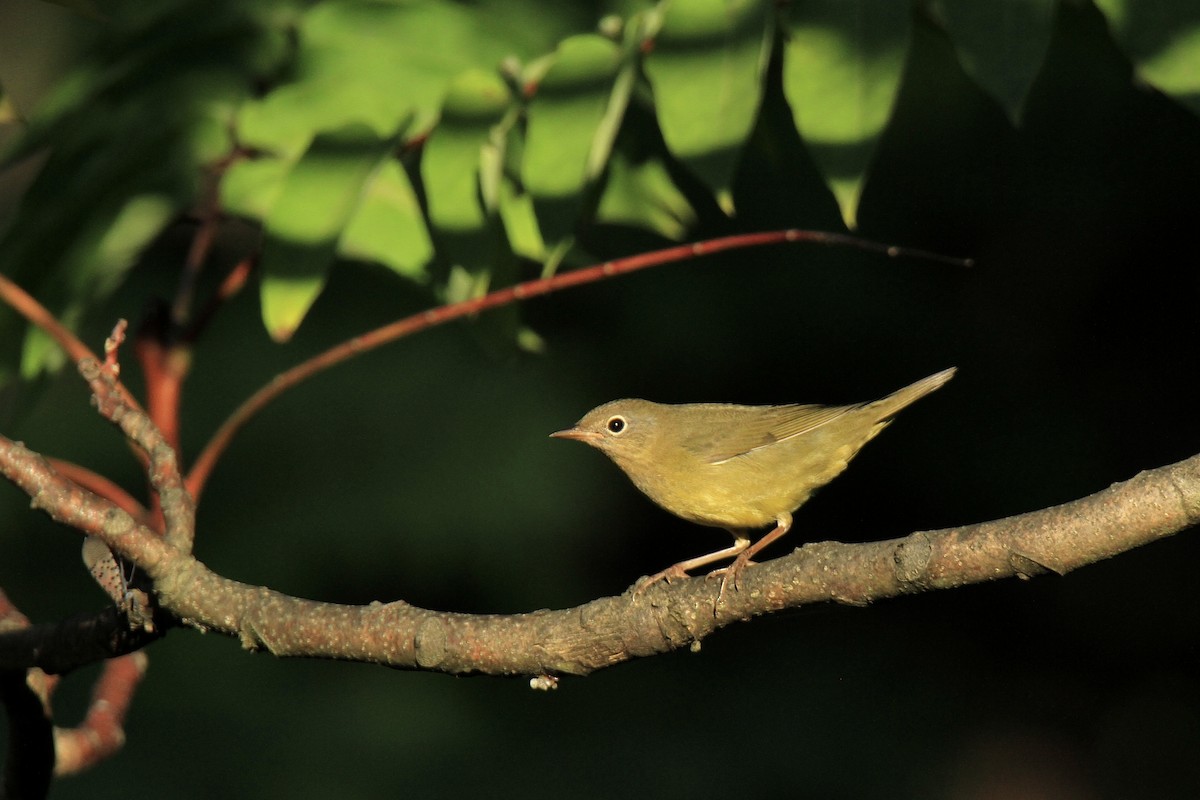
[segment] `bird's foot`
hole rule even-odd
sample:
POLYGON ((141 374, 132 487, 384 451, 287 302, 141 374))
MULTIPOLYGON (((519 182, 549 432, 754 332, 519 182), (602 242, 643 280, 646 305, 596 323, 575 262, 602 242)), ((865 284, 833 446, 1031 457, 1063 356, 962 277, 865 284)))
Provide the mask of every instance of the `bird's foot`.
POLYGON ((727 566, 712 571, 705 577, 710 579, 718 576, 722 577, 714 608, 722 602, 728 588, 739 591, 740 587, 739 582, 741 574, 745 567, 755 564, 753 560, 739 555, 727 566))
POLYGON ((691 577, 682 564, 675 564, 661 571, 649 576, 644 576, 635 583, 633 589, 633 599, 637 599, 650 587, 660 582, 670 583, 675 580, 691 577))

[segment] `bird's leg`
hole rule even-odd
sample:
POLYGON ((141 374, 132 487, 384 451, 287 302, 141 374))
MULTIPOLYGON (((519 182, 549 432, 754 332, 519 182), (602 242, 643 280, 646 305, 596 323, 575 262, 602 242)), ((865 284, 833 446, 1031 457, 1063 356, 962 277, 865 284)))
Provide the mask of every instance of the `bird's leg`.
POLYGON ((722 574, 723 576, 717 599, 717 605, 721 602, 728 585, 732 582, 732 586, 735 591, 739 588, 738 583, 742 570, 752 563, 753 556, 788 532, 792 524, 792 518, 790 513, 785 513, 777 516, 777 526, 772 530, 752 545, 743 548, 734 560, 729 566, 713 571, 709 576, 722 574))
POLYGON ((640 596, 648 588, 654 584, 664 580, 669 583, 673 580, 688 577, 688 572, 693 569, 699 568, 732 556, 737 556, 750 546, 750 540, 744 531, 730 531, 735 539, 734 543, 729 547, 701 556, 679 562, 653 575, 641 578, 634 586, 634 597, 640 596))

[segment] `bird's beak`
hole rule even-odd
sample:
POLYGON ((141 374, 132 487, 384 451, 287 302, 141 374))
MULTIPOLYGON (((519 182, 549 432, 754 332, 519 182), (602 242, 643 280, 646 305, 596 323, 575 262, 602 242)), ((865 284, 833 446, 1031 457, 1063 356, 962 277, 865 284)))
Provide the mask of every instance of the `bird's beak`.
POLYGON ((595 441, 600 438, 596 433, 588 431, 584 431, 577 428, 571 428, 549 434, 553 438, 569 439, 589 443, 595 441))

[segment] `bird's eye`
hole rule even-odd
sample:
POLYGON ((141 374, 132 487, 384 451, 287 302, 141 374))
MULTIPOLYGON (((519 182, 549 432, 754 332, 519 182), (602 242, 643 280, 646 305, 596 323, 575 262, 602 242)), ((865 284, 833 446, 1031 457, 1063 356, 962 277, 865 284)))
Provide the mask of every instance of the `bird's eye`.
POLYGON ((625 418, 621 416, 613 416, 607 421, 606 426, 607 430, 613 434, 620 434, 626 429, 627 425, 625 418))

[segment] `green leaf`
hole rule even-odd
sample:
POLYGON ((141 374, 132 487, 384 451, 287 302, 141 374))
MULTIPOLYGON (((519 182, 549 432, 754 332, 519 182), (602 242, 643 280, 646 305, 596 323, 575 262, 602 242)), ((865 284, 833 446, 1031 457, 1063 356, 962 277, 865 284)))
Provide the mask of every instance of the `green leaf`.
POLYGON ((523 183, 532 196, 543 235, 554 244, 550 251, 561 252, 569 241, 583 206, 582 194, 589 181, 596 177, 599 164, 606 162, 611 142, 611 129, 604 123, 623 113, 624 107, 610 108, 614 85, 621 63, 621 50, 615 43, 601 36, 588 34, 570 37, 560 44, 528 107, 526 137, 521 168, 523 183))
MULTIPOLYGON (((30 112, 27 125, 3 157, 8 164, 36 152, 48 153, 0 241, 0 263, 8 274, 70 326, 115 289, 168 221, 195 204, 204 167, 230 151, 229 124, 236 107, 253 89, 255 79, 276 65, 282 52, 276 22, 255 3, 204 5, 166 0, 152 4, 111 4, 101 46, 77 54, 73 70, 30 112)), ((26 376, 57 361, 53 349, 39 344, 34 336, 22 347, 24 323, 5 307, 0 308, 0 372, 10 374, 18 359, 26 376)))
POLYGON ((651 159, 636 164, 618 150, 611 159, 605 187, 597 212, 597 219, 603 222, 641 227, 656 232, 669 239, 681 241, 696 220, 696 214, 686 198, 675 185, 661 161, 651 159))
POLYGON ((302 24, 299 69, 307 83, 355 87, 357 95, 347 98, 346 111, 375 126, 394 129, 407 115, 415 114, 414 130, 423 131, 432 126, 451 77, 476 64, 482 52, 498 61, 494 47, 488 47, 474 15, 463 5, 441 2, 384 3, 370 2, 332 2, 315 5, 302 24))
MULTIPOLYGON (((72 327, 79 321, 86 306, 86 300, 96 295, 106 296, 116 288, 143 248, 159 234, 177 210, 174 200, 165 195, 148 194, 130 198, 96 238, 82 249, 87 253, 86 263, 80 262, 71 275, 78 291, 70 292, 65 309, 61 312, 62 322, 72 327)), ((45 369, 56 369, 62 365, 65 356, 55 343, 39 329, 33 328, 27 337, 21 361, 21 375, 27 379, 35 376, 45 369)))
POLYGON ((731 186, 741 148, 752 130, 760 107, 764 69, 769 59, 773 30, 772 4, 763 0, 676 0, 667 6, 651 52, 645 60, 645 70, 652 85, 659 124, 668 148, 710 187, 726 214, 734 213, 731 186))
POLYGON ((370 129, 357 126, 343 131, 319 135, 285 178, 278 198, 266 218, 267 241, 263 250, 261 299, 264 322, 270 335, 279 342, 289 339, 323 288, 344 228, 360 205, 366 182, 388 153, 391 143, 379 140, 370 129))
POLYGON ((1052 32, 1057 0, 990 0, 986 3, 975 0, 936 0, 934 8, 948 32, 966 72, 1002 105, 1013 124, 1019 123, 1030 88, 1044 60, 1052 32))
POLYGON ((341 81, 309 81, 281 86, 262 99, 248 102, 240 109, 236 123, 238 139, 241 144, 292 161, 299 158, 318 132, 336 130, 355 123, 367 126, 380 138, 393 135, 404 117, 390 113, 392 109, 378 105, 374 92, 352 79, 341 81))
POLYGON ((338 0, 313 5, 300 19, 294 79, 243 109, 238 126, 241 142, 284 155, 297 155, 316 132, 337 129, 353 124, 364 124, 381 136, 390 136, 405 123, 411 133, 423 133, 432 128, 451 79, 472 67, 491 71, 508 55, 525 56, 550 46, 556 33, 546 15, 527 14, 525 24, 496 22, 504 13, 495 8, 432 0, 391 3, 363 0, 338 0))
MULTIPOLYGON (((470 69, 453 82, 445 99, 440 123, 430 134, 421 161, 421 173, 426 192, 430 220, 438 230, 450 232, 479 231, 486 225, 487 212, 482 204, 481 177, 485 148, 512 101, 508 88, 497 74, 470 69)), ((494 158, 490 159, 487 181, 496 182, 502 163, 494 158)))
POLYGON ((219 186, 221 207, 227 213, 260 221, 264 221, 277 200, 294 163, 283 158, 263 156, 256 158, 244 159, 234 162, 226 171, 219 186))
POLYGON ((493 268, 502 261, 508 250, 498 219, 498 191, 504 159, 503 150, 507 130, 516 119, 510 89, 497 74, 480 70, 468 70, 453 80, 443 104, 440 122, 431 133, 422 157, 421 170, 430 221, 438 235, 439 251, 452 264, 445 299, 455 301, 480 295, 487 290, 493 268))
POLYGON ((532 197, 524 188, 518 179, 523 161, 525 140, 523 128, 517 124, 506 130, 502 155, 501 180, 498 187, 498 211, 511 251, 516 255, 544 264, 547 258, 547 249, 542 237, 532 197))
MULTIPOLYGON (((52 151, 25 196, 0 245, 0 261, 7 273, 70 327, 81 319, 83 311, 100 301, 121 283, 143 249, 189 201, 192 187, 178 171, 188 156, 179 150, 175 131, 147 126, 127 128, 128 114, 137 115, 129 108, 103 121, 64 131, 57 137, 59 145, 52 151), (126 150, 113 153, 97 138, 100 128, 112 124, 113 138, 121 138, 126 150)), ((27 347, 20 356, 21 374, 28 376, 63 363, 51 347, 27 347)), ((0 307, 0 341, 20 342, 23 325, 7 307, 0 307)), ((6 359, 16 357, 16 351, 5 348, 6 359)))
POLYGON ((910 6, 895 0, 796 0, 789 8, 783 68, 783 85, 797 128, 836 199, 847 227, 855 228, 858 205, 871 157, 891 114, 899 87, 911 34, 910 6))
POLYGON ((1189 0, 1096 0, 1097 5, 1106 18, 1115 38, 1131 60, 1140 79, 1168 95, 1196 114, 1200 116, 1200 3, 1189 0))
POLYGON ((433 248, 417 198, 406 173, 397 161, 387 158, 367 182, 361 203, 351 218, 339 241, 337 253, 343 257, 380 263, 402 276, 421 282, 427 279, 426 265, 433 256, 433 248))
POLYGON ((500 184, 499 211, 506 235, 513 253, 536 262, 543 262, 546 258, 546 249, 537 220, 532 198, 528 193, 521 192, 511 180, 504 179, 500 184))

